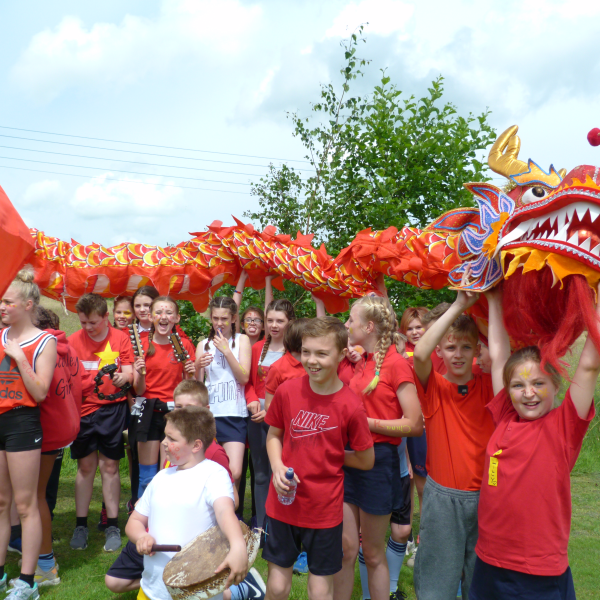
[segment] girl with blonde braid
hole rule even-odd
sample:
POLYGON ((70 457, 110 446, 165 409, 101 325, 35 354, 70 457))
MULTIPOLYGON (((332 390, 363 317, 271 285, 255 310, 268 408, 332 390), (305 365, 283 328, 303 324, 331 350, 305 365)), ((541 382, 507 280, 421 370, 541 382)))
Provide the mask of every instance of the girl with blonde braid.
POLYGON ((389 600, 391 591, 385 541, 386 534, 392 512, 401 509, 403 500, 397 447, 405 436, 419 436, 423 429, 423 420, 414 382, 413 372, 407 361, 397 352, 398 328, 394 311, 387 298, 368 296, 360 299, 352 307, 346 326, 349 333, 349 345, 361 345, 367 353, 357 365, 349 387, 363 400, 375 449, 375 465, 369 472, 345 467, 344 496, 343 552, 343 568, 334 577, 334 600, 350 600, 354 582, 354 569, 359 550, 359 534, 362 534, 362 548, 368 574, 370 598, 374 600, 389 600))

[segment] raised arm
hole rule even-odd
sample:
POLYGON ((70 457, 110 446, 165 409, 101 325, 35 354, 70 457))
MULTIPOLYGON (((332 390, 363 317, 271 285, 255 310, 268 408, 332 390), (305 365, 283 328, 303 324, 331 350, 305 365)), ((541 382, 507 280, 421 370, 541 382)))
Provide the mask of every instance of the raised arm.
POLYGON ((243 269, 238 281, 233 297, 239 311, 243 294, 243 293, 248 275, 245 269, 243 269))
POLYGON ((268 274, 265 279, 265 299, 264 312, 266 317, 267 308, 273 300, 273 291, 272 282, 273 276, 268 274))
MULTIPOLYGON (((576 408, 579 416, 583 419, 587 418, 591 405, 593 401, 595 388, 600 370, 600 357, 593 342, 592 337, 589 332, 570 388, 572 401, 576 408)), ((596 315, 597 321, 596 326, 597 330, 600 317, 600 283, 597 290, 597 296, 596 315)))
POLYGON ((510 356, 511 352, 509 337, 504 326, 503 320, 502 303, 502 291, 497 287, 485 293, 489 306, 489 318, 488 333, 489 351, 492 364, 491 372, 494 394, 498 394, 504 388, 503 379, 503 374, 504 366, 510 356))
POLYGON ((312 298, 315 303, 316 309, 316 316, 317 318, 321 317, 326 316, 326 311, 324 303, 321 299, 317 298, 314 294, 311 294, 312 298))

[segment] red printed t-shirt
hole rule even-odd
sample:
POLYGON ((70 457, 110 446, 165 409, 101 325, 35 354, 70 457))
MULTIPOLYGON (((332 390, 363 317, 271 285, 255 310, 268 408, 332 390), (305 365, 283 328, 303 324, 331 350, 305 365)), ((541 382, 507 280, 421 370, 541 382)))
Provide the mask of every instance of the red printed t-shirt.
MULTIPOLYGON (((363 401, 368 417, 381 420, 395 420, 404 417, 397 395, 398 387, 404 382, 414 383, 414 374, 407 360, 397 353, 396 347, 392 345, 388 350, 382 365, 377 386, 370 394, 363 395, 362 392, 375 376, 375 362, 373 358, 373 354, 369 354, 356 364, 354 374, 349 386, 363 401)), ((373 442, 385 442, 400 446, 403 438, 399 437, 394 437, 372 432, 373 442)))
MULTIPOLYGON (((184 363, 179 362, 175 357, 171 344, 158 344, 154 342, 155 353, 151 356, 147 355, 149 342, 147 337, 142 339, 146 368, 146 374, 145 379, 146 387, 142 395, 148 398, 157 398, 164 402, 173 401, 173 392, 176 386, 183 380, 184 368, 184 363)), ((182 344, 189 355, 191 360, 195 362, 195 350, 193 344, 186 338, 181 338, 182 344)))
MULTIPOLYGON (((30 394, 23 381, 19 368, 14 360, 5 354, 4 347, 8 340, 9 327, 2 330, 0 348, 0 415, 16 407, 37 407, 38 403, 30 394)), ((48 343, 56 338, 46 332, 42 331, 31 338, 19 344, 28 362, 35 373, 37 359, 48 343)))
MULTIPOLYGON (((123 365, 132 365, 134 357, 130 339, 124 331, 109 327, 108 334, 105 339, 99 342, 93 341, 84 330, 80 330, 69 336, 68 340, 75 351, 84 369, 83 378, 83 393, 84 399, 81 415, 86 416, 96 411, 103 405, 126 400, 126 395, 114 401, 106 399, 100 400, 93 390, 95 384, 93 379, 104 365, 116 364, 119 368, 123 365)), ((120 391, 112 383, 109 376, 104 376, 98 391, 107 396, 120 391)))
POLYGON ((476 552, 480 559, 491 565, 534 575, 555 576, 563 574, 568 566, 568 547, 571 519, 570 473, 578 457, 586 431, 595 414, 593 402, 586 419, 580 418, 568 391, 562 404, 543 417, 532 421, 520 419, 504 389, 487 405, 497 426, 487 446, 484 471, 485 475, 480 495, 478 515, 479 533, 476 552))
POLYGON ((265 388, 266 392, 273 395, 277 389, 279 385, 285 381, 302 377, 306 375, 306 371, 300 361, 293 357, 291 353, 287 352, 284 356, 271 365, 267 375, 265 388))
POLYGON ((466 384, 468 391, 466 395, 459 393, 457 384, 450 382, 432 369, 425 390, 416 376, 415 381, 424 417, 427 440, 427 452, 426 469, 433 480, 444 487, 466 491, 478 491, 481 487, 485 450, 487 444, 494 430, 494 423, 485 406, 493 396, 492 380, 490 374, 479 374, 466 384))
POLYGON ((318 529, 334 527, 340 524, 343 518, 343 491, 345 449, 348 444, 356 451, 366 450, 373 445, 364 408, 359 398, 345 385, 336 394, 320 395, 313 392, 307 375, 298 380, 288 380, 278 387, 265 419, 266 424, 283 430, 283 443, 282 460, 284 465, 293 468, 299 479, 294 503, 288 506, 280 503, 271 480, 265 511, 270 517, 295 526, 318 529))

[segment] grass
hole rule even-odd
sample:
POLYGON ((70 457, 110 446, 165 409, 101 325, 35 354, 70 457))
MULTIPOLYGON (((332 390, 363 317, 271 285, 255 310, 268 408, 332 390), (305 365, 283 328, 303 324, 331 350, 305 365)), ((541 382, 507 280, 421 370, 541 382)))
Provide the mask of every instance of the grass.
MULTIPOLYGON (((68 545, 75 524, 74 487, 76 466, 66 450, 54 523, 54 549, 60 568, 61 584, 54 588, 42 588, 42 597, 66 600, 108 599, 116 597, 104 587, 104 576, 117 554, 103 552, 104 535, 98 532, 95 527, 101 506, 101 489, 99 475, 96 479, 89 518, 90 530, 89 547, 84 551, 72 551, 68 545)), ((598 565, 600 561, 600 461, 600 421, 597 417, 591 424, 571 479, 573 510, 572 524, 569 553, 578 600, 595 600, 598 596, 598 565)), ((61 316, 61 327, 69 334, 79 328, 78 318, 73 312, 65 316, 62 305, 45 297, 42 302, 46 307, 51 308, 61 316)), ((123 530, 126 517, 124 507, 130 492, 126 461, 121 461, 122 496, 120 521, 123 530)), ((401 572, 399 586, 410 600, 415 600, 412 569, 404 566, 401 572)), ((290 599, 307 599, 306 576, 294 576, 290 599)), ((9 553, 6 566, 10 578, 18 575, 17 556, 9 553)), ((246 492, 244 518, 248 521, 251 515, 249 481, 248 475, 246 492)), ((576 365, 584 340, 580 339, 568 361, 572 365, 576 365)), ((259 557, 254 565, 266 581, 267 563, 259 557)), ((361 599, 359 576, 356 568, 354 589, 352 600, 361 599)), ((600 410, 600 383, 596 388, 595 399, 597 410, 600 410)), ((123 600, 132 600, 137 597, 137 592, 120 595, 123 600)), ((417 515, 414 524, 415 533, 419 524, 417 515)), ((570 367, 570 376, 574 371, 574 367, 570 367)))

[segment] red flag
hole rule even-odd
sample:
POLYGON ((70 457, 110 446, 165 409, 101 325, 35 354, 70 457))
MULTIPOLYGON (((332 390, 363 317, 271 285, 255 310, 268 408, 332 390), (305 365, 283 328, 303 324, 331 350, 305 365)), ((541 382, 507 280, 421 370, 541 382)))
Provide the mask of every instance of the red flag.
POLYGON ((35 243, 27 227, 1 187, 0 188, 0 246, 2 254, 2 260, 0 260, 0 297, 6 291, 18 272, 34 252, 35 243))

